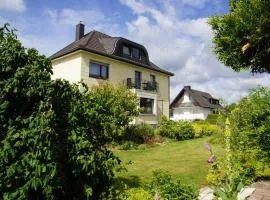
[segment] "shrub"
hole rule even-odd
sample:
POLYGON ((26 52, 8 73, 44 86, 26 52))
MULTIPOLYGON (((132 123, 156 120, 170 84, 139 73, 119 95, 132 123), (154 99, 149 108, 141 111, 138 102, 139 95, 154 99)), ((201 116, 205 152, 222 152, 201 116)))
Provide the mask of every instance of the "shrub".
POLYGON ((122 200, 153 200, 153 196, 155 196, 148 191, 143 188, 132 188, 127 190, 122 194, 121 194, 119 199, 122 200))
POLYGON ((220 114, 208 114, 207 118, 208 119, 204 120, 211 124, 217 124, 217 120, 220 114))
POLYGON ((154 199, 155 194, 158 194, 159 199, 163 200, 168 199, 191 200, 197 199, 198 195, 198 190, 192 186, 188 184, 182 183, 179 179, 175 179, 167 172, 159 170, 153 171, 153 176, 148 184, 141 187, 135 188, 131 188, 126 184, 126 180, 119 178, 114 179, 114 183, 110 189, 108 194, 101 199, 126 200, 150 200, 154 199))
POLYGON ((121 150, 128 150, 137 149, 138 148, 138 144, 137 144, 132 141, 124 141, 120 146, 119 144, 118 149, 121 150))
POLYGON ((150 191, 148 188, 139 187, 137 188, 131 188, 126 184, 126 180, 120 177, 113 179, 113 185, 112 185, 107 193, 103 193, 103 196, 99 199, 106 200, 152 200, 154 196, 150 191))
POLYGON ((235 157, 236 156, 240 166, 244 166, 245 177, 250 178, 252 175, 254 180, 261 176, 258 174, 265 174, 263 169, 268 167, 270 163, 270 89, 263 87, 258 87, 258 88, 251 90, 248 96, 241 99, 239 103, 232 112, 229 118, 231 123, 232 135, 232 146, 235 157))
POLYGON ((150 145, 152 145, 158 143, 163 143, 164 142, 164 138, 159 135, 155 135, 153 136, 146 136, 145 139, 145 144, 150 145))
POLYGON ((153 178, 149 186, 149 187, 152 192, 153 193, 157 192, 160 199, 171 199, 188 200, 192 200, 197 199, 198 195, 198 191, 192 186, 187 184, 182 183, 179 179, 173 179, 171 175, 167 172, 166 172, 158 170, 153 172, 153 178))
POLYGON ((150 138, 155 135, 153 127, 147 124, 139 124, 135 125, 131 125, 127 127, 126 128, 122 133, 119 139, 119 142, 130 141, 131 141, 137 144, 141 144, 144 143, 150 139, 148 138, 150 138))
POLYGON ((235 140, 234 145, 236 149, 240 148, 242 150, 254 149, 258 149, 258 154, 259 158, 262 158, 261 154, 270 161, 270 125, 270 88, 259 87, 256 89, 252 90, 247 97, 243 98, 232 112, 230 117, 230 121, 232 126, 233 136, 235 140))
POLYGON ((201 123, 203 122, 197 123, 199 122, 193 122, 192 125, 195 133, 195 137, 198 138, 205 136, 209 136, 216 135, 222 130, 216 125, 210 124, 207 122, 205 122, 201 123))
POLYGON ((180 141, 181 140, 185 140, 194 138, 194 131, 191 123, 187 121, 178 121, 176 122, 168 120, 167 118, 163 116, 161 120, 161 122, 160 126, 157 130, 157 134, 161 135, 161 136, 173 139, 180 141))

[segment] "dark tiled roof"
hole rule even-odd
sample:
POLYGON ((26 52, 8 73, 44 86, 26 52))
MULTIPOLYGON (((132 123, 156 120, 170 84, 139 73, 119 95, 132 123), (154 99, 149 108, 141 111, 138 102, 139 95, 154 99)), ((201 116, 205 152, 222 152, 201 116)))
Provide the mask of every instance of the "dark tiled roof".
POLYGON ((126 62, 137 65, 169 75, 173 76, 173 73, 167 71, 162 69, 153 63, 151 62, 148 64, 135 61, 125 57, 120 56, 115 54, 115 50, 117 42, 121 39, 125 39, 124 38, 118 37, 112 37, 103 33, 94 30, 86 34, 79 40, 73 42, 59 51, 54 54, 49 58, 52 60, 58 58, 78 50, 83 50, 94 53, 109 57, 126 62))
POLYGON ((184 94, 186 91, 194 101, 193 103, 198 106, 206 108, 217 109, 222 108, 222 107, 219 103, 217 104, 210 103, 210 100, 218 100, 214 98, 208 93, 192 89, 189 87, 184 87, 172 102, 170 105, 170 109, 171 108, 179 106, 181 107, 182 103, 181 102, 178 106, 177 104, 180 99, 184 94))

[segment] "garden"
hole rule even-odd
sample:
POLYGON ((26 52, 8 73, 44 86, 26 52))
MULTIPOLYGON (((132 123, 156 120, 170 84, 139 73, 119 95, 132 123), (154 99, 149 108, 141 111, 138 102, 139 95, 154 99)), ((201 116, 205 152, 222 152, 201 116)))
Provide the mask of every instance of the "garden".
POLYGON ((241 189, 259 180, 268 180, 270 176, 269 154, 270 150, 270 131, 269 127, 270 113, 270 88, 258 87, 250 91, 249 95, 241 99, 238 104, 230 105, 225 105, 223 110, 219 114, 209 115, 208 119, 204 121, 196 121, 192 122, 182 121, 174 122, 163 117, 160 126, 155 130, 148 125, 134 125, 123 131, 123 138, 119 140, 113 151, 122 161, 122 169, 117 172, 116 176, 116 180, 120 181, 125 191, 133 191, 129 199, 135 199, 143 193, 153 196, 155 194, 160 195, 161 199, 197 199, 199 188, 207 185, 214 189, 214 195, 223 199, 237 199, 237 196, 241 189), (162 184, 151 187, 152 182, 156 180, 157 176, 168 177, 168 183, 162 179, 162 184), (178 193, 177 189, 171 190, 167 188, 173 188, 176 183, 181 184, 176 187, 183 192, 178 193), (171 186, 161 186, 165 183, 171 186), (132 136, 126 137, 131 132, 132 136), (210 163, 209 158, 213 158, 210 163))

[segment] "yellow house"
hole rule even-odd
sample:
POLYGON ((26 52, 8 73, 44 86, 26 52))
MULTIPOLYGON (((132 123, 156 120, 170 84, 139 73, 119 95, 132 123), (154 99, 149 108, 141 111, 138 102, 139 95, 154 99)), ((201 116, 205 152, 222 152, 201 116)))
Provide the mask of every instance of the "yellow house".
POLYGON ((145 47, 139 44, 121 37, 113 37, 97 31, 92 31, 84 35, 84 25, 80 23, 76 27, 76 40, 51 56, 53 71, 52 79, 60 78, 65 79, 73 83, 77 83, 82 81, 90 87, 99 83, 100 80, 106 80, 113 84, 123 83, 131 90, 136 93, 139 99, 140 106, 142 110, 138 118, 134 119, 134 123, 145 123, 155 125, 159 123, 162 115, 169 117, 169 96, 170 78, 173 74, 160 68, 151 62, 149 59, 148 53, 145 47))

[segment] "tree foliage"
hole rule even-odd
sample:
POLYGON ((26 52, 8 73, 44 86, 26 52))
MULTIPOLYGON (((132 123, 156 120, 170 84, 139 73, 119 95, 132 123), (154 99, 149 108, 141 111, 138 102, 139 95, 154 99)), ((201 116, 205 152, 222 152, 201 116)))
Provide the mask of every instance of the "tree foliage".
POLYGON ((212 28, 214 35, 213 41, 214 45, 214 51, 216 54, 218 59, 226 65, 236 71, 239 71, 243 69, 247 69, 254 73, 270 72, 270 32, 269 34, 270 26, 270 1, 266 0, 230 0, 230 13, 222 16, 214 16, 210 17, 209 22, 212 28))
POLYGON ((50 79, 52 71, 50 60, 43 56, 39 55, 35 49, 25 49, 17 39, 13 31, 9 30, 10 26, 6 25, 0 29, 0 158, 0 199, 98 199, 101 193, 106 192, 113 177, 114 168, 119 162, 118 158, 113 155, 105 146, 121 128, 127 125, 134 116, 138 115, 136 96, 122 87, 115 87, 108 84, 102 84, 98 87, 88 90, 81 91, 77 85, 71 85, 66 81, 50 79))

